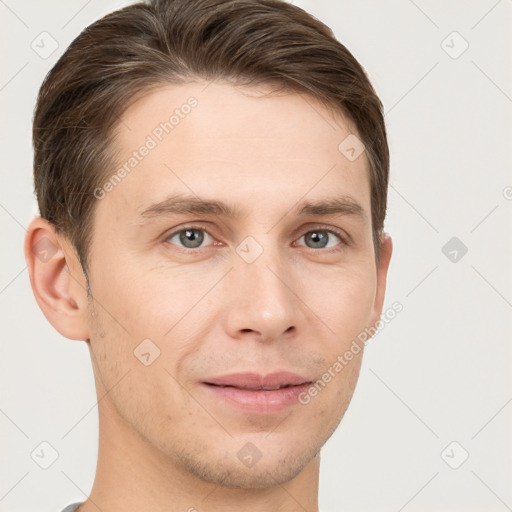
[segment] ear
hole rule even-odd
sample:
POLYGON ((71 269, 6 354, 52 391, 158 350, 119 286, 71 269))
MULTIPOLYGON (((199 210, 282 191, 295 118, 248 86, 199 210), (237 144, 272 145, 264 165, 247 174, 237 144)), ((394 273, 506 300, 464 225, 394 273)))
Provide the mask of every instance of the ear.
POLYGON ((32 220, 27 229, 24 245, 24 253, 29 273, 30 282, 36 301, 47 319, 60 334, 67 338, 77 340, 89 340, 89 335, 86 321, 87 315, 87 301, 86 280, 76 252, 66 239, 56 234, 53 226, 47 221, 41 217, 37 217, 32 220))
POLYGON ((392 253, 392 241, 391 237, 385 234, 382 240, 380 248, 380 255, 377 270, 377 286, 372 319, 372 325, 376 324, 380 318, 382 311, 385 295, 386 288, 387 274, 392 253))

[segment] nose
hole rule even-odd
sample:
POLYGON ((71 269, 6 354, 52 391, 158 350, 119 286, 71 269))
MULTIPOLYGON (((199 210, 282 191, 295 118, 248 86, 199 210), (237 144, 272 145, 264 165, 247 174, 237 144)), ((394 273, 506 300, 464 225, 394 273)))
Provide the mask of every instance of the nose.
POLYGON ((252 263, 238 261, 230 275, 229 291, 230 295, 230 306, 225 319, 227 332, 233 339, 245 339, 252 337, 265 342, 270 342, 285 335, 289 336, 299 328, 300 312, 299 301, 294 292, 292 272, 276 257, 270 257, 267 252, 266 258, 262 256, 252 263))

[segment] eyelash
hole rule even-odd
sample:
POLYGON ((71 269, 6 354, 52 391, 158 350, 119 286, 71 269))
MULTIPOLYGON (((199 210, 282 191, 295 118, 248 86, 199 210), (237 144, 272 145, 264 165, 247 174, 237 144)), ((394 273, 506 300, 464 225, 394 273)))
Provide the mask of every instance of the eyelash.
MULTIPOLYGON (((316 252, 332 253, 340 251, 346 246, 349 245, 349 237, 341 230, 331 227, 322 227, 314 227, 304 232, 299 238, 299 239, 312 232, 319 231, 326 232, 336 236, 342 241, 335 248, 323 249, 322 248, 316 249, 303 246, 307 249, 316 252)), ((165 242, 175 246, 180 250, 187 253, 196 252, 207 247, 200 247, 193 249, 180 246, 167 241, 176 235, 187 230, 205 231, 212 239, 216 240, 205 227, 200 225, 186 225, 166 236, 164 240, 165 242)))

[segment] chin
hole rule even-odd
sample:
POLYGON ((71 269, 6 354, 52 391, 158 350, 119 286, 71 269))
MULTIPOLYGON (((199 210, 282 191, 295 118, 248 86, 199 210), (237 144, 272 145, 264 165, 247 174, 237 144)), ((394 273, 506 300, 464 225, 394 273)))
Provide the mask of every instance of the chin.
POLYGON ((311 446, 307 452, 293 453, 284 456, 275 454, 271 457, 261 452, 261 458, 250 467, 241 462, 237 453, 228 452, 227 459, 221 462, 218 455, 212 454, 212 458, 216 458, 215 462, 181 457, 181 463, 185 466, 186 470, 202 480, 227 488, 240 488, 249 489, 268 488, 287 483, 300 474, 312 461, 319 453, 320 446, 311 446))

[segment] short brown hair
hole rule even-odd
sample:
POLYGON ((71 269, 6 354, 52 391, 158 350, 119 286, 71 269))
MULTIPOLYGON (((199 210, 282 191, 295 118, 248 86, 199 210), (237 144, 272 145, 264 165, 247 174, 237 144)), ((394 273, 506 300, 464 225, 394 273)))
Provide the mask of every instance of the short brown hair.
POLYGON ((38 95, 33 127, 34 163, 34 182, 40 215, 51 223, 58 234, 64 234, 75 248, 87 279, 88 255, 92 239, 96 197, 93 192, 114 169, 113 132, 123 112, 134 98, 156 86, 166 84, 182 84, 200 79, 205 80, 225 79, 236 85, 274 84, 286 90, 308 93, 351 120, 365 146, 370 168, 371 203, 373 237, 377 259, 386 211, 389 165, 389 154, 382 105, 362 67, 344 45, 337 41, 328 27, 301 9, 281 0, 149 0, 120 9, 93 23, 81 32, 46 76, 38 95))

